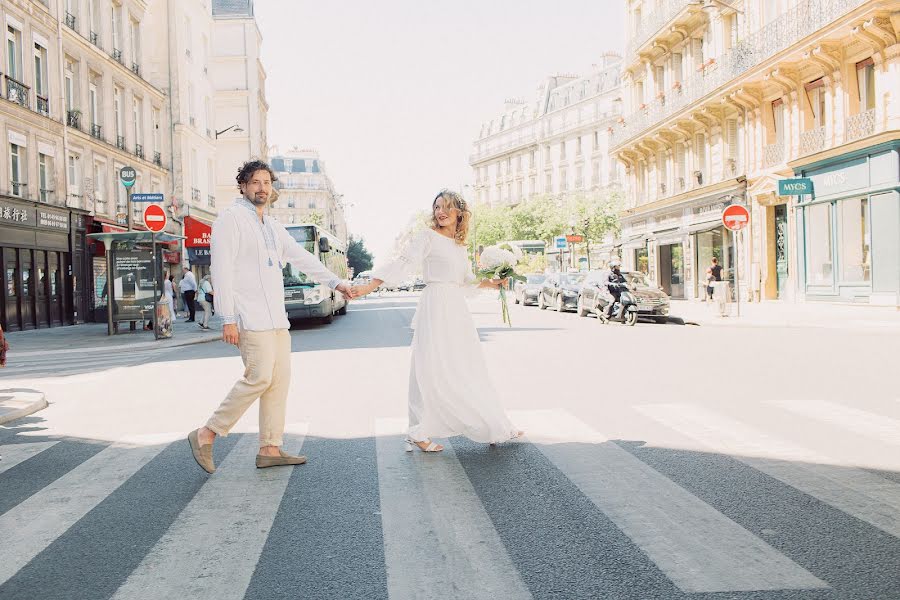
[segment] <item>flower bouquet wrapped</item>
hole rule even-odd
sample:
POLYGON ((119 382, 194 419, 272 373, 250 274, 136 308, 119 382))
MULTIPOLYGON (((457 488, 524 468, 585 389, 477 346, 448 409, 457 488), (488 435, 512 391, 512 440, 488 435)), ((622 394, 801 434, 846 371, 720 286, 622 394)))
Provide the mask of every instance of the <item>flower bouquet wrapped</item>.
MULTIPOLYGON (((480 268, 477 275, 480 280, 489 279, 508 279, 525 281, 524 277, 515 272, 515 267, 522 258, 522 251, 517 247, 507 244, 502 244, 484 249, 480 257, 480 268)), ((500 291, 501 310, 504 323, 511 327, 505 287, 501 286, 500 291)))

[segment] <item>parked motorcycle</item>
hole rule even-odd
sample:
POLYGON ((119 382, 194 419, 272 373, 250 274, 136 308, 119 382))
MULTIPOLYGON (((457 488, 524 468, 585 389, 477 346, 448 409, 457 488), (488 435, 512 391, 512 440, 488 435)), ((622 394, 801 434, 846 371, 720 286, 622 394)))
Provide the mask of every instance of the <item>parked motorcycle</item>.
POLYGON ((620 297, 618 301, 614 302, 610 318, 606 316, 607 309, 598 307, 597 314, 599 323, 607 324, 614 321, 622 323, 628 326, 634 326, 638 318, 638 309, 637 300, 626 283, 611 283, 607 284, 610 288, 614 286, 620 291, 620 297))

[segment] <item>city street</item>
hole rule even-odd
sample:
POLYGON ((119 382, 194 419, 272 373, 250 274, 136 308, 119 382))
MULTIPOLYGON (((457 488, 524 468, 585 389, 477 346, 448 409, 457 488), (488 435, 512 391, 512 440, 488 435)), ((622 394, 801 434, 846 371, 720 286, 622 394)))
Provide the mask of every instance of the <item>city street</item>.
POLYGON ((18 363, 13 347, 0 387, 40 389, 51 406, 0 428, 0 600, 191 599, 507 599, 900 600, 900 339, 896 329, 756 326, 602 325, 594 318, 510 304, 513 328, 503 325, 495 296, 486 293, 470 303, 502 401, 527 437, 495 448, 453 437, 442 454, 404 453, 411 320, 419 294, 399 293, 352 301, 349 312, 330 325, 302 325, 293 329, 293 379, 288 409, 286 449, 308 455, 309 464, 293 468, 255 469, 257 413, 252 407, 233 434, 216 442, 217 473, 208 476, 193 461, 186 438, 218 405, 242 369, 237 349, 219 342, 129 351, 114 349, 36 356, 18 363))

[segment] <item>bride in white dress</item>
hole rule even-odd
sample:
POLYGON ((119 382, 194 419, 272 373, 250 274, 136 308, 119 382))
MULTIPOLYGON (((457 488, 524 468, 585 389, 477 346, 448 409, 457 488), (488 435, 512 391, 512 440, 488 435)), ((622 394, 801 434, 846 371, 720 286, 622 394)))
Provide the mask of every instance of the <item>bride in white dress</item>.
POLYGON ((523 435, 511 423, 499 401, 499 397, 489 375, 476 328, 465 299, 468 292, 477 288, 497 289, 506 281, 488 280, 477 282, 467 256, 466 242, 471 214, 462 198, 454 192, 443 190, 434 200, 431 226, 417 234, 398 259, 373 271, 371 283, 353 288, 353 297, 366 295, 383 283, 394 285, 413 276, 421 269, 426 285, 412 323, 414 331, 409 386, 409 423, 407 451, 414 445, 426 452, 439 452, 444 447, 433 442, 430 438, 463 435, 477 442, 498 443, 523 435))

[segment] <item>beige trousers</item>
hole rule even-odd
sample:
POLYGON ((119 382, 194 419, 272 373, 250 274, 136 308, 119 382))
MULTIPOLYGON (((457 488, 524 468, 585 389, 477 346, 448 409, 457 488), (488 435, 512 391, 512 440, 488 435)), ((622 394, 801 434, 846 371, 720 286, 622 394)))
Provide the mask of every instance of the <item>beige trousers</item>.
POLYGON ((218 435, 226 436, 253 402, 260 399, 259 414, 260 446, 281 446, 285 422, 286 402, 290 379, 290 336, 287 328, 261 331, 241 330, 239 346, 245 370, 242 378, 236 382, 226 398, 205 425, 218 435))

